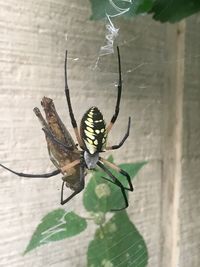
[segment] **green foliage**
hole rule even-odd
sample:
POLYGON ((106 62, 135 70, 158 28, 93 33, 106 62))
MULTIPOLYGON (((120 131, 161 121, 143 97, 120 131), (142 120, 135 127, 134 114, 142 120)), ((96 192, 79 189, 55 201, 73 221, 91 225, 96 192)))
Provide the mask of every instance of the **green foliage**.
POLYGON ((92 14, 90 18, 92 20, 96 20, 104 18, 106 16, 105 12, 106 8, 107 0, 100 0, 102 1, 96 0, 90 0, 91 7, 92 11, 92 14))
POLYGON ((123 13, 123 15, 128 17, 135 16, 141 13, 145 13, 149 11, 153 6, 153 4, 154 0, 133 0, 133 4, 127 1, 117 0, 114 1, 114 5, 111 4, 111 1, 107 0, 100 0, 102 1, 96 0, 90 0, 90 1, 92 12, 90 19, 95 20, 101 19, 106 17, 106 14, 113 16, 123 13))
POLYGON ((129 219, 127 213, 124 211, 122 211, 117 213, 103 226, 97 229, 95 235, 94 239, 90 243, 88 249, 88 266, 116 266, 125 267, 129 266, 136 267, 144 267, 147 265, 148 257, 147 249, 144 241, 142 237, 136 228, 133 224, 129 219))
POLYGON ((37 247, 50 242, 64 239, 68 237, 71 237, 78 234, 83 231, 87 227, 87 223, 86 220, 80 217, 74 213, 72 212, 67 213, 65 210, 61 209, 57 209, 47 214, 42 220, 42 221, 38 226, 33 234, 33 235, 24 253, 24 254, 36 248, 37 247))
POLYGON ((153 12, 153 18, 162 22, 172 22, 172 23, 180 21, 180 20, 200 11, 200 1, 198 0, 173 0, 169 1, 163 0, 156 0, 154 5, 151 11, 152 14, 153 12))
POLYGON ((94 20, 105 18, 107 13, 108 14, 113 17, 116 16, 133 17, 137 15, 142 15, 146 14, 151 13, 153 14, 153 18, 162 22, 176 22, 180 21, 180 20, 200 11, 200 0, 168 0, 170 1, 164 0, 133 0, 131 4, 129 1, 117 0, 110 1, 108 0, 90 0, 92 14, 90 18, 94 20))
MULTIPOLYGON (((115 212, 110 220, 106 220, 106 215, 111 209, 124 207, 124 200, 120 189, 115 185, 101 178, 106 174, 100 171, 94 171, 90 180, 85 190, 83 197, 83 203, 87 211, 90 212, 90 217, 97 226, 96 232, 94 238, 89 244, 87 256, 88 260, 88 266, 98 267, 99 266, 116 266, 120 263, 121 267, 125 266, 144 267, 147 265, 148 254, 144 240, 134 225, 129 219, 127 214, 125 211, 115 212)), ((24 253, 24 254, 42 245, 74 236, 80 233, 86 229, 87 225, 86 219, 85 219, 72 212, 67 213, 64 209, 57 209, 47 214, 42 220, 36 229, 24 253)), ((128 172, 132 179, 133 179, 146 162, 139 162, 119 165, 124 171, 128 172)), ((123 176, 118 173, 112 172, 126 187, 127 185, 127 180, 123 176)), ((113 162, 113 158, 109 157, 108 161, 113 162)))
MULTIPOLYGON (((125 205, 123 197, 120 188, 106 180, 102 179, 105 175, 105 173, 101 171, 94 171, 92 176, 84 192, 83 199, 83 203, 87 211, 92 212, 108 212, 112 209, 119 209, 125 205)), ((120 164, 119 167, 128 172, 132 179, 136 176, 137 173, 142 167, 146 162, 139 162, 141 163, 124 164, 120 164)), ((113 173, 120 181, 124 186, 128 186, 126 179, 122 175, 118 173, 113 171, 113 173)))

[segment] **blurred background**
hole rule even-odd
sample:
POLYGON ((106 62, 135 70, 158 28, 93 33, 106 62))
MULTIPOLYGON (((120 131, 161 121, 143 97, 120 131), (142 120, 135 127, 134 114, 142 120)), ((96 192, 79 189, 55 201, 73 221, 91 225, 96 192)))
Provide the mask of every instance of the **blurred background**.
MULTIPOLYGON (((119 30, 117 40, 113 46, 116 53, 100 56, 100 48, 106 44, 106 22, 90 20, 91 11, 90 2, 61 0, 57 1, 48 0, 40 1, 9 0, 0 2, 0 158, 0 162, 19 172, 36 173, 50 172, 54 168, 48 157, 45 138, 40 125, 32 110, 36 106, 40 108, 40 101, 44 95, 53 99, 58 113, 73 136, 64 91, 64 62, 65 50, 68 49, 68 80, 75 115, 78 123, 89 106, 95 105, 99 107, 108 123, 113 114, 117 95, 116 84, 118 80, 118 71, 116 45, 120 46, 123 82, 123 90, 119 117, 109 136, 109 143, 119 143, 127 127, 128 115, 132 117, 131 133, 124 146, 112 153, 117 164, 124 162, 148 161, 134 180, 135 191, 129 197, 130 205, 127 212, 142 235, 147 245, 149 256, 148 267, 199 267, 200 230, 200 203, 199 199, 200 191, 200 79, 200 14, 194 15, 176 24, 155 22, 150 15, 130 20, 119 17, 115 25, 119 30)), ((0 266, 18 267, 67 266, 86 266, 86 255, 88 243, 95 231, 93 224, 79 236, 43 246, 24 256, 23 252, 41 218, 53 209, 59 208, 61 181, 59 176, 47 180, 20 178, 0 168, 0 266)), ((83 216, 82 192, 70 202, 66 207, 83 216)))

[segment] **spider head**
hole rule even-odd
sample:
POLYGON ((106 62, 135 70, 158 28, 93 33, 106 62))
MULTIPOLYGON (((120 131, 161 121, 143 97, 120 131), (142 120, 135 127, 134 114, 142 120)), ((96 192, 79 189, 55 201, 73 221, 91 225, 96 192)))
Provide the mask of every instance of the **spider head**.
POLYGON ((93 169, 95 168, 97 163, 99 159, 99 153, 92 154, 92 155, 86 151, 84 151, 84 158, 86 165, 88 169, 93 169))
POLYGON ((97 154, 103 151, 104 151, 106 144, 107 136, 106 125, 102 114, 98 108, 96 107, 91 107, 84 115, 81 121, 80 130, 81 137, 84 144, 84 150, 89 154, 91 158, 96 158, 95 154, 97 154))

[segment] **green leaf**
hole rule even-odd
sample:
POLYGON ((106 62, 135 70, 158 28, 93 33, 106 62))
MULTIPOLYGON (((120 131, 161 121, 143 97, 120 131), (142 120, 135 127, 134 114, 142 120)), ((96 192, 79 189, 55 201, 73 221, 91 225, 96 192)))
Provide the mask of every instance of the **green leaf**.
MULTIPOLYGON (((110 178, 102 171, 99 170, 94 172, 84 192, 83 197, 83 203, 87 211, 94 212, 103 212, 105 213, 110 211, 113 209, 119 209, 125 206, 123 195, 120 188, 114 184, 110 182, 103 179, 102 177, 110 178)), ((137 163, 122 164, 118 166, 125 171, 130 175, 132 179, 135 177, 138 172, 146 162, 141 162, 137 163)), ((113 171, 112 172, 119 181, 125 186, 128 186, 128 183, 126 179, 123 175, 113 171)))
MULTIPOLYGON (((147 164, 147 161, 141 161, 143 162, 129 163, 120 164, 119 167, 124 170, 130 175, 132 179, 136 176, 140 169, 146 164, 147 164)), ((124 178, 121 174, 117 173, 116 176, 121 182, 127 186, 129 184, 123 182, 124 178)))
POLYGON ((200 11, 200 1, 198 0, 177 0, 173 1, 159 0, 155 0, 154 6, 153 7, 150 11, 150 13, 153 13, 153 18, 162 22, 173 22, 171 23, 177 22, 184 18, 193 14, 200 11))
POLYGON ((110 156, 106 159, 110 162, 113 163, 114 161, 114 159, 112 155, 108 155, 110 156))
POLYGON ((49 213, 43 218, 41 223, 38 226, 33 234, 33 235, 24 253, 24 254, 34 249, 39 246, 55 241, 61 240, 78 234, 84 230, 87 226, 86 220, 80 217, 74 213, 72 212, 67 213, 65 210, 61 209, 57 209, 49 213))
POLYGON ((107 0, 100 0, 102 1, 96 0, 90 0, 91 7, 92 11, 92 15, 90 17, 91 20, 96 20, 104 18, 106 15, 105 13, 107 0))
POLYGON ((87 254, 88 266, 95 266, 93 267, 102 266, 107 266, 112 267, 116 266, 125 267, 129 266, 134 267, 143 267, 147 266, 148 256, 147 248, 145 242, 135 226, 129 219, 125 210, 117 213, 103 226, 96 231, 94 240, 91 241, 89 245, 87 254))
POLYGON ((116 0, 111 1, 107 0, 90 0, 90 1, 92 12, 90 19, 95 20, 101 19, 106 17, 106 15, 110 15, 111 17, 120 16, 122 16, 121 15, 130 17, 131 16, 135 16, 138 14, 147 12, 152 8, 154 0, 135 0, 131 2, 130 1, 116 0))
POLYGON ((144 15, 144 14, 149 12, 153 6, 154 2, 154 0, 139 0, 135 1, 133 0, 131 5, 129 11, 125 13, 124 14, 125 17, 133 17, 139 15, 144 15))
POLYGON ((90 0, 92 14, 90 18, 93 20, 96 20, 104 18, 108 15, 112 17, 122 16, 127 17, 133 17, 137 15, 142 15, 145 13, 153 13, 153 18, 162 22, 172 22, 172 23, 180 21, 180 20, 200 11, 200 0, 168 0, 170 1, 164 0, 136 0, 132 1, 122 0, 112 0, 114 1, 106 0, 90 0))

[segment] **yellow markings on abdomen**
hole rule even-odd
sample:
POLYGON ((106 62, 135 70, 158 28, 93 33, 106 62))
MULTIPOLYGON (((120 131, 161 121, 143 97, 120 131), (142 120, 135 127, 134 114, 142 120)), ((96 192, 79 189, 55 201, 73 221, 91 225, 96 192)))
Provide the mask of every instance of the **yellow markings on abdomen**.
POLYGON ((86 136, 87 137, 91 139, 92 140, 96 139, 95 138, 94 134, 86 130, 84 130, 84 132, 86 136))
POLYGON ((90 132, 90 133, 94 133, 94 130, 90 127, 86 127, 86 130, 90 132))
POLYGON ((94 145, 98 146, 96 145, 98 145, 98 140, 96 138, 94 141, 94 145))
MULTIPOLYGON (((91 145, 93 145, 93 141, 91 139, 87 138, 87 142, 91 145)), ((94 143, 96 141, 95 139, 94 143)))
POLYGON ((92 145, 86 141, 85 144, 88 149, 92 155, 93 154, 96 152, 96 147, 93 145, 92 145))
POLYGON ((81 124, 82 137, 86 147, 89 152, 89 153, 93 154, 94 153, 103 151, 105 147, 106 143, 107 136, 106 129, 106 125, 102 114, 98 108, 96 107, 91 107, 84 115, 82 119, 81 124))
POLYGON ((86 125, 90 127, 93 127, 94 125, 91 121, 93 120, 89 121, 88 118, 85 122, 86 125))

